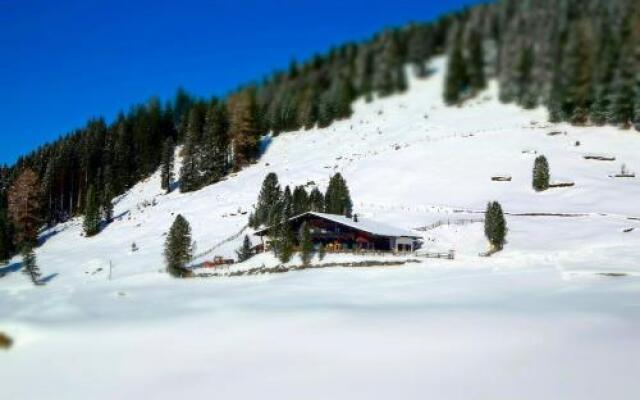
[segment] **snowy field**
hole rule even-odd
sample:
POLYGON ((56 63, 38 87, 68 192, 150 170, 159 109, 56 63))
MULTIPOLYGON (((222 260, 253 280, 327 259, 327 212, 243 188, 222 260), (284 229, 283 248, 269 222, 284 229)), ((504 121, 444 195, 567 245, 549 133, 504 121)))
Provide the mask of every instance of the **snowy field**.
MULTIPOLYGON (((80 219, 46 231, 36 255, 48 285, 35 288, 21 272, 18 258, 0 270, 0 329, 16 341, 10 351, 0 353, 1 398, 14 399, 161 399, 188 398, 371 399, 636 399, 640 394, 640 219, 640 179, 611 179, 624 162, 629 170, 640 172, 640 137, 635 131, 547 124, 545 110, 526 111, 498 103, 496 85, 460 109, 444 107, 441 100, 444 59, 434 61, 432 78, 411 82, 409 93, 355 105, 354 117, 325 129, 284 134, 270 140, 261 162, 220 183, 191 194, 161 194, 158 174, 132 188, 115 206, 116 221, 95 238, 82 238, 80 219), (456 261, 430 260, 398 266, 367 268, 336 267, 269 275, 175 280, 163 273, 163 237, 177 213, 182 213, 192 225, 199 253, 232 257, 243 236, 217 246, 243 229, 265 175, 274 170, 284 185, 315 183, 324 191, 331 175, 339 170, 348 181, 357 214, 406 229, 423 228, 440 221, 445 225, 423 232, 426 251, 456 251, 456 261), (479 218, 489 200, 499 200, 507 213, 509 233, 506 251, 489 258, 477 256, 487 248, 481 223, 444 223, 479 218), (536 193, 531 189, 531 169, 537 153, 548 156, 553 181, 573 181, 577 186, 536 193), (616 156, 614 163, 583 159, 588 153, 616 156), (510 175, 512 182, 491 182, 491 176, 510 175)), ((262 255, 234 269, 276 265, 272 257, 262 255)), ((349 256, 328 256, 326 262, 363 261, 349 256)))

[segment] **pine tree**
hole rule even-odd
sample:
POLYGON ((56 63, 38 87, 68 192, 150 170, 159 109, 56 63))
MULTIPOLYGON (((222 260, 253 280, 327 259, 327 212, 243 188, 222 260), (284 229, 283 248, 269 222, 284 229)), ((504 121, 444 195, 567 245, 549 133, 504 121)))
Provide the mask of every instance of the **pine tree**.
POLYGON ((180 188, 181 192, 191 192, 199 189, 201 184, 200 168, 201 164, 201 152, 199 147, 202 134, 202 120, 203 120, 201 107, 193 107, 189 113, 186 136, 183 151, 183 163, 180 172, 180 188))
POLYGON ((208 108, 205 120, 202 151, 202 168, 204 184, 209 184, 218 182, 227 174, 228 166, 229 148, 228 125, 228 117, 225 103, 217 101, 213 101, 208 108))
POLYGON ((253 256, 252 244, 248 235, 245 235, 244 238, 242 246, 236 251, 236 253, 238 257, 238 262, 243 262, 247 260, 253 256))
POLYGON ((534 190, 538 191, 538 192, 547 190, 549 187, 550 174, 548 161, 545 156, 541 155, 542 156, 537 157, 534 163, 533 172, 533 178, 532 183, 534 190))
POLYGON ((256 206, 255 219, 254 218, 255 223, 252 227, 257 228, 264 224, 269 224, 270 216, 271 211, 275 204, 280 201, 281 195, 281 191, 277 175, 274 173, 268 173, 263 182, 256 206))
POLYGON ((346 182, 340 173, 336 173, 330 180, 325 197, 325 212, 350 217, 352 212, 353 204, 351 200, 349 191, 346 182))
POLYGON ((38 231, 41 221, 40 215, 41 199, 41 187, 37 176, 33 170, 26 168, 20 172, 17 178, 11 186, 8 193, 8 210, 10 219, 16 229, 16 244, 20 246, 26 244, 36 244, 38 231))
POLYGON ((13 250, 11 233, 9 223, 5 215, 4 211, 0 210, 0 264, 6 261, 11 257, 13 250))
POLYGON ((162 153, 161 170, 161 188, 168 193, 172 192, 171 191, 174 178, 174 161, 175 145, 172 137, 168 137, 165 141, 163 145, 162 153))
POLYGON ((104 188, 102 195, 102 216, 106 223, 109 224, 113 222, 113 211, 114 213, 113 204, 113 192, 111 186, 111 184, 107 183, 104 188))
POLYGON ((29 275, 34 285, 39 285, 41 284, 40 280, 41 274, 40 270, 37 264, 36 256, 33 249, 32 245, 25 245, 22 252, 23 260, 23 266, 25 274, 29 275))
POLYGON ((309 211, 320 212, 324 212, 324 208, 325 202, 324 196, 320 190, 316 187, 314 187, 309 196, 309 211))
POLYGON ((527 109, 535 108, 537 104, 537 97, 532 87, 532 72, 534 61, 534 53, 532 47, 527 47, 522 49, 517 69, 517 78, 516 82, 518 87, 518 91, 517 100, 520 105, 527 109))
POLYGON ((309 211, 309 198, 306 189, 302 186, 297 186, 294 190, 292 197, 293 207, 293 215, 299 215, 309 211))
POLYGON ((485 66, 484 53, 482 41, 482 36, 477 32, 473 32, 470 37, 468 45, 469 49, 468 51, 470 59, 468 64, 469 68, 469 81, 470 85, 475 91, 479 91, 485 89, 487 85, 485 73, 485 66))
POLYGON ((451 105, 458 104, 462 99, 462 95, 468 88, 468 77, 460 39, 458 39, 454 42, 452 51, 450 55, 445 78, 445 88, 444 97, 446 104, 451 105))
POLYGON ((302 262, 304 266, 308 266, 310 264, 313 254, 313 244, 311 236, 311 232, 307 222, 303 222, 300 229, 299 241, 300 243, 300 255, 302 262))
POLYGON ((166 262, 167 270, 172 276, 181 277, 188 274, 187 264, 191 261, 192 257, 193 246, 191 238, 191 228, 188 222, 182 215, 178 215, 172 225, 166 239, 164 253, 166 262))
POLYGON ((99 233, 100 227, 100 208, 96 191, 93 185, 91 185, 87 193, 85 206, 84 213, 84 219, 83 226, 86 237, 90 237, 99 233))
POLYGON ((486 238, 489 240, 493 250, 502 250, 506 241, 507 227, 501 205, 497 202, 490 202, 487 207, 485 218, 485 224, 484 229, 486 238))

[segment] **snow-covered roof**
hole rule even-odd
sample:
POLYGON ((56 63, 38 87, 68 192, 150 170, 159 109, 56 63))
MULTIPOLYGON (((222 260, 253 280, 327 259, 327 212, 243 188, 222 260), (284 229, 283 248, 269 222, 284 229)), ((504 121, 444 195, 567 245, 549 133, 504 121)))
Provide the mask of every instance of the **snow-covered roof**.
MULTIPOLYGON (((417 238, 420 237, 408 230, 399 228, 372 220, 362 218, 358 215, 357 222, 350 218, 340 215, 315 212, 307 212, 291 218, 290 220, 295 220, 310 215, 334 222, 365 232, 378 236, 401 237, 408 237, 417 238)), ((258 231, 255 233, 257 234, 265 233, 271 228, 269 227, 258 231)))

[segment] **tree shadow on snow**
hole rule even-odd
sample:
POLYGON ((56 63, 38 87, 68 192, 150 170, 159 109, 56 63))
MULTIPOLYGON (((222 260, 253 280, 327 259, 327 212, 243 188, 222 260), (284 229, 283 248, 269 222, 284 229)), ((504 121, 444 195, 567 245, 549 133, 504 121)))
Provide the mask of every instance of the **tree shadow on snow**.
POLYGON ((260 156, 264 155, 267 151, 273 141, 273 139, 271 135, 267 135, 267 136, 262 137, 259 143, 259 152, 260 156))
POLYGON ((42 285, 47 284, 54 279, 60 274, 56 273, 53 273, 39 280, 38 283, 42 285))
POLYGON ((1 278, 10 273, 12 273, 17 272, 21 270, 23 266, 24 265, 20 262, 21 263, 13 263, 4 267, 0 267, 0 278, 1 278))

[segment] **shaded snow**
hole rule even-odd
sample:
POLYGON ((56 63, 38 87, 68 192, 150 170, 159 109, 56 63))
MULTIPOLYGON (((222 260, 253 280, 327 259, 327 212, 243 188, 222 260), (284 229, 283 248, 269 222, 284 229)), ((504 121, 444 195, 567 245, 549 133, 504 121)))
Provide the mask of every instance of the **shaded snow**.
MULTIPOLYGON (((15 338, 15 346, 1 358, 2 395, 18 399, 64 398, 125 399, 149 396, 158 399, 189 398, 371 399, 375 398, 508 399, 635 399, 640 356, 640 223, 637 202, 640 180, 608 178, 624 163, 632 171, 640 166, 640 143, 637 133, 609 128, 582 128, 547 124, 545 110, 527 111, 497 102, 496 84, 460 109, 444 107, 441 100, 443 58, 433 62, 437 74, 426 80, 411 80, 409 92, 369 103, 356 102, 354 117, 326 128, 285 134, 273 138, 260 162, 217 184, 191 194, 162 194, 158 173, 133 188, 115 204, 116 221, 95 238, 83 238, 81 220, 74 220, 46 232, 37 256, 48 286, 34 288, 17 269, 17 258, 0 279, 0 328, 15 338), (217 246, 207 257, 233 257, 243 237, 224 242, 244 228, 265 174, 276 171, 283 185, 316 184, 324 191, 331 175, 339 170, 347 179, 356 211, 360 217, 407 230, 441 225, 423 232, 426 251, 456 250, 456 261, 431 260, 397 267, 320 269, 274 275, 176 281, 163 272, 162 248, 166 233, 178 212, 190 220, 199 254, 217 246), (477 256, 487 249, 480 214, 489 200, 499 200, 508 214, 509 242, 504 252, 488 259, 477 256), (572 180, 577 186, 537 193, 531 189, 531 169, 537 153, 547 155, 553 180, 572 180), (616 163, 584 160, 586 153, 614 154, 616 163), (534 213, 578 214, 573 217, 516 215, 534 213), (495 175, 512 175, 512 182, 491 182, 495 175), (554 130, 567 135, 547 136, 554 130)), ((244 269, 278 263, 267 253, 231 269, 244 269)), ((362 260, 345 255, 329 255, 326 262, 362 260)))

